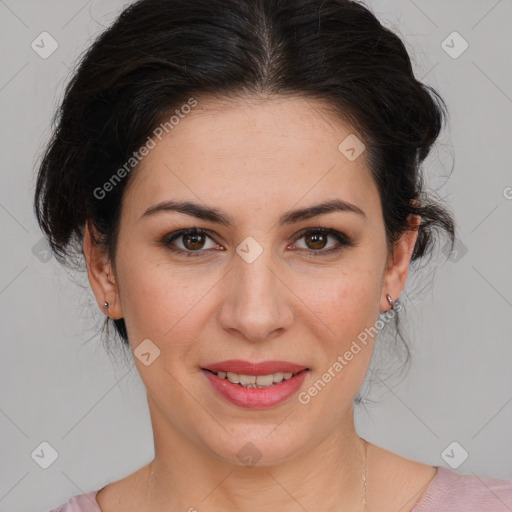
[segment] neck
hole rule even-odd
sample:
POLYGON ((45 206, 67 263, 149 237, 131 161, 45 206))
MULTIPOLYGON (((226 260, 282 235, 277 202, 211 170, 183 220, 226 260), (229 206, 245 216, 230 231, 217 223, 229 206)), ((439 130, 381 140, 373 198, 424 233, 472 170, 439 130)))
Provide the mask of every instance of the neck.
MULTIPOLYGON (((363 501, 364 487, 363 477, 365 445, 354 429, 352 407, 340 424, 318 444, 282 460, 245 466, 238 460, 222 460, 218 454, 212 453, 197 440, 190 439, 162 416, 159 410, 150 405, 155 444, 155 459, 147 470, 146 486, 143 492, 149 490, 145 511, 168 509, 213 512, 220 510, 228 512, 243 510, 249 512, 272 509, 284 512, 295 512, 300 507, 306 510, 341 511, 359 511, 364 509, 363 501), (152 469, 152 482, 147 486, 152 469)), ((240 446, 246 445, 249 440, 245 439, 240 446)), ((286 440, 280 439, 281 444, 286 440)))

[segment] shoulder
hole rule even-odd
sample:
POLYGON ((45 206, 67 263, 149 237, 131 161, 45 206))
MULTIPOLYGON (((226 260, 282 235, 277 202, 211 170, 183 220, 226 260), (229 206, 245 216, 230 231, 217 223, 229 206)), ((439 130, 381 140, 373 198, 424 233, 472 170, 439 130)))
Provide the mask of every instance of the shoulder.
POLYGON ((96 500, 96 496, 99 490, 95 490, 88 493, 78 495, 74 496, 66 502, 56 508, 53 509, 49 512, 102 512, 96 500))
POLYGON ((512 508, 512 480, 504 480, 470 474, 460 474, 451 469, 436 465, 437 473, 425 491, 410 512, 444 512, 463 509, 467 512, 486 512, 491 510, 495 512, 510 512, 512 508))
POLYGON ((512 480, 503 480, 470 474, 460 474, 452 469, 440 466, 432 466, 406 458, 375 445, 370 445, 375 471, 370 471, 368 481, 375 482, 372 486, 377 496, 384 497, 386 505, 382 504, 382 500, 374 507, 377 512, 397 510, 396 503, 402 504, 401 510, 411 512, 452 512, 456 511, 473 512, 512 512, 512 480))

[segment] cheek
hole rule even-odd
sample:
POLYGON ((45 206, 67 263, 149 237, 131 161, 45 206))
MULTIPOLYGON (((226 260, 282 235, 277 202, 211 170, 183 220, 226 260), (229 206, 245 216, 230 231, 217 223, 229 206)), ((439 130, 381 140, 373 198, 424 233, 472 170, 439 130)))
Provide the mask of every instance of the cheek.
POLYGON ((379 263, 365 258, 361 255, 351 261, 346 260, 342 268, 331 269, 323 275, 312 276, 308 275, 302 277, 299 288, 306 307, 305 312, 309 309, 313 312, 311 329, 316 322, 317 328, 321 328, 317 320, 322 319, 325 332, 321 333, 320 339, 329 340, 329 344, 335 344, 337 348, 354 338, 367 327, 375 322, 379 312, 379 304, 382 282, 379 263))
POLYGON ((335 304, 338 311, 347 325, 353 324, 355 327, 365 325, 370 320, 374 318, 378 311, 381 283, 379 278, 379 274, 370 268, 364 267, 356 267, 351 274, 343 276, 337 289, 333 290, 333 294, 332 303, 335 304))
POLYGON ((161 256, 157 261, 150 251, 138 251, 133 248, 126 248, 119 256, 118 272, 120 283, 120 296, 125 320, 131 343, 135 348, 143 339, 149 338, 162 348, 164 344, 172 342, 174 349, 180 348, 199 326, 198 319, 207 302, 208 293, 218 279, 218 276, 210 275, 197 276, 197 271, 184 265, 170 264, 161 256))
POLYGON ((379 316, 380 274, 367 267, 354 266, 338 274, 336 278, 325 279, 322 285, 322 291, 313 295, 312 302, 308 302, 308 306, 315 314, 309 313, 310 323, 309 328, 314 335, 311 353, 319 353, 319 363, 315 377, 308 389, 319 398, 314 400, 318 407, 333 421, 337 422, 358 391, 366 374, 373 350, 375 330, 373 328, 379 316), (334 402, 338 407, 331 407, 334 402), (319 390, 328 389, 326 393, 319 390))

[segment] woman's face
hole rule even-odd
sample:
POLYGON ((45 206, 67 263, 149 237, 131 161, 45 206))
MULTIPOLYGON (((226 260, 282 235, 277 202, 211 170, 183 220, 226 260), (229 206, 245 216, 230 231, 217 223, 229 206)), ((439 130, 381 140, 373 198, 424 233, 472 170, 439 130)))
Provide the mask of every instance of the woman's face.
POLYGON ((203 100, 155 145, 136 170, 124 197, 116 258, 117 295, 112 317, 124 317, 136 365, 146 388, 156 438, 173 435, 226 461, 241 465, 246 455, 264 464, 283 462, 326 441, 338 427, 352 425, 352 402, 363 381, 372 352, 374 339, 366 334, 376 323, 381 312, 389 309, 385 295, 399 296, 414 238, 409 239, 400 270, 388 263, 385 232, 378 191, 369 170, 365 152, 350 139, 338 146, 355 131, 320 108, 322 104, 299 98, 281 98, 264 102, 203 100), (249 375, 242 382, 254 382, 254 375, 275 375, 258 379, 266 388, 245 388, 211 371, 249 375), (350 206, 313 216, 294 214, 333 201, 350 206), (189 213, 174 211, 169 203, 189 203, 189 213), (201 231, 195 235, 178 235, 178 231, 193 228, 201 231), (271 361, 279 363, 255 368, 250 365, 271 361), (224 362, 234 360, 246 361, 247 365, 224 362), (269 385, 290 375, 294 378, 269 385))

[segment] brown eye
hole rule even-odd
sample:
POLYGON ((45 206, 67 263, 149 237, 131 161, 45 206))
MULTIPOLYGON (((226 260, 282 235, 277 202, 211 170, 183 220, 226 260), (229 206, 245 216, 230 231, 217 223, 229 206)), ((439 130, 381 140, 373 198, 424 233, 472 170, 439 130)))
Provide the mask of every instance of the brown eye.
POLYGON ((188 249, 193 250, 197 250, 202 249, 205 242, 205 237, 203 233, 195 233, 191 234, 182 235, 183 245, 188 249))
POLYGON ((306 244, 310 249, 317 250, 322 249, 326 246, 328 237, 326 234, 317 232, 311 232, 306 234, 304 238, 306 240, 306 244))
POLYGON ((216 244, 212 237, 206 231, 196 228, 192 228, 188 229, 182 230, 173 233, 165 237, 162 242, 167 248, 173 252, 189 256, 194 256, 199 255, 208 249, 217 248, 222 251, 222 248, 216 244), (207 246, 208 240, 210 240, 210 247, 207 246))
POLYGON ((310 255, 315 256, 319 256, 337 252, 347 247, 354 247, 356 244, 344 234, 335 230, 326 228, 317 228, 304 231, 295 239, 295 243, 303 239, 305 247, 298 247, 304 250, 310 255), (334 243, 329 244, 329 239, 334 240, 334 243))

